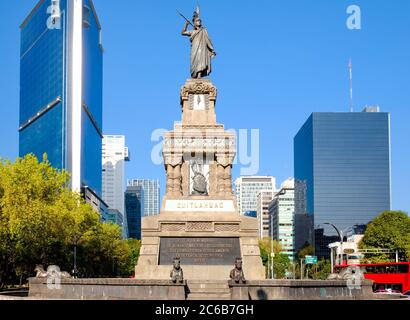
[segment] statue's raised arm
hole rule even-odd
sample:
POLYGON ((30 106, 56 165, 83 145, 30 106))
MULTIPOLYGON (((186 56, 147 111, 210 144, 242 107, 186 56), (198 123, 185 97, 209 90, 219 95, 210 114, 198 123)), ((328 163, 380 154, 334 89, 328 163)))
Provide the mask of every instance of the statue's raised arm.
POLYGON ((191 50, 190 57, 191 67, 190 69, 192 78, 200 78, 208 76, 212 72, 211 63, 211 59, 216 56, 212 42, 210 38, 206 29, 202 26, 202 22, 200 18, 200 11, 198 6, 193 15, 192 23, 185 18, 187 20, 183 29, 181 33, 184 36, 189 36, 191 43, 191 50), (190 23, 194 28, 188 31, 188 26, 190 23))

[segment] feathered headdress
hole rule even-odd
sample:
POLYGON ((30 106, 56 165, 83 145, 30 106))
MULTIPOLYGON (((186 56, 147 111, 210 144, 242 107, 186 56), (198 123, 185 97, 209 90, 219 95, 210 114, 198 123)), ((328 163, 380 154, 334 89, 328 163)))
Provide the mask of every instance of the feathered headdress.
POLYGON ((195 10, 193 15, 193 19, 191 20, 195 21, 196 19, 200 19, 200 9, 198 4, 195 10))

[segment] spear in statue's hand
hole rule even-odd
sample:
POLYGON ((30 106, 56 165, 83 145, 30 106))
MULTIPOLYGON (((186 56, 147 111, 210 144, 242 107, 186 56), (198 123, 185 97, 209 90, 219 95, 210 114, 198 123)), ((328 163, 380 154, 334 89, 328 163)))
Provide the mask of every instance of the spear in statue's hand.
POLYGON ((182 13, 177 10, 177 13, 183 18, 193 27, 195 27, 193 25, 190 21, 190 20, 187 19, 182 13))

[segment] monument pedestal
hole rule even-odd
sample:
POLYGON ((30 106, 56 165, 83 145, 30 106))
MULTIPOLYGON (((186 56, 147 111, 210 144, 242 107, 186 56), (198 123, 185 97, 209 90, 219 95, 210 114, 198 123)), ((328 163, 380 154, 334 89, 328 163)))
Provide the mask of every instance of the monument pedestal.
POLYGON ((265 271, 261 261, 257 235, 258 228, 256 219, 239 215, 232 189, 232 166, 236 153, 236 138, 234 134, 224 130, 224 126, 216 122, 215 104, 217 93, 216 87, 207 79, 189 79, 181 89, 182 123, 174 125, 174 130, 165 134, 163 149, 164 163, 167 176, 167 185, 160 215, 141 218, 142 245, 135 275, 137 279, 169 279, 174 258, 180 258, 185 280, 228 280, 236 258, 242 257, 245 277, 250 280, 265 280, 265 271))
MULTIPOLYGON (((236 257, 242 257, 245 276, 251 280, 260 280, 265 278, 265 272, 261 262, 260 253, 256 236, 257 228, 257 222, 255 218, 241 216, 235 211, 197 211, 201 209, 183 209, 177 212, 177 207, 186 206, 192 207, 216 204, 235 208, 233 199, 229 200, 223 199, 196 199, 181 199, 171 205, 176 207, 176 211, 164 211, 158 216, 146 217, 142 218, 142 246, 139 259, 135 271, 137 279, 169 279, 172 262, 175 257, 180 257, 185 279, 190 280, 228 280, 230 271, 233 267, 236 257)), ((164 199, 165 207, 168 201, 175 201, 164 199)))

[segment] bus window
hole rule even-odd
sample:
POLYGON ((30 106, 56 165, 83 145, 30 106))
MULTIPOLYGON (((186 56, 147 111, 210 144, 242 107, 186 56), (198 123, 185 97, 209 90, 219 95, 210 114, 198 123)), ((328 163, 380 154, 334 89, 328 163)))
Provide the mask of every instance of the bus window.
POLYGON ((392 290, 396 290, 402 292, 403 292, 402 289, 402 285, 398 284, 393 284, 391 287, 392 290))
POLYGON ((379 290, 385 290, 386 288, 384 284, 374 284, 374 291, 379 290))
POLYGON ((408 264, 405 264, 401 265, 397 265, 398 269, 398 273, 408 273, 409 271, 409 266, 408 264))

